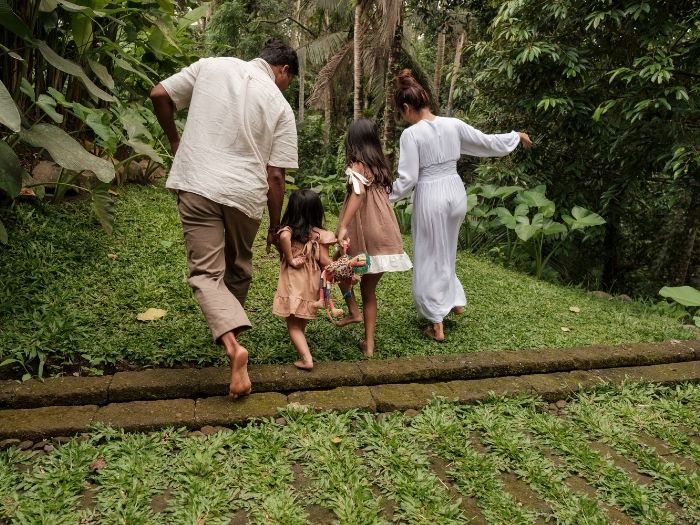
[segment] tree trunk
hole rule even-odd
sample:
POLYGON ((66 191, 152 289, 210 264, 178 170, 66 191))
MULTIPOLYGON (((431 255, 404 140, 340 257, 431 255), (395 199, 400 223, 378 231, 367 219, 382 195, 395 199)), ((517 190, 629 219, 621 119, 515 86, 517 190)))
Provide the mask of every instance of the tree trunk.
POLYGON ((361 93, 362 71, 362 29, 361 22, 363 10, 362 4, 359 0, 355 8, 354 32, 353 53, 354 82, 353 101, 353 120, 358 120, 362 115, 362 102, 361 93))
MULTIPOLYGON (((299 60, 299 82, 298 115, 297 115, 299 123, 303 122, 304 118, 305 104, 305 86, 304 84, 305 68, 304 60, 299 60)), ((296 25, 292 32, 292 47, 296 50, 302 45, 302 34, 301 29, 296 25)), ((300 22, 302 10, 301 0, 296 1, 295 18, 300 22)))
POLYGON ((700 182, 693 181, 689 186, 689 191, 691 192, 690 203, 685 215, 685 219, 681 225, 681 229, 676 236, 677 248, 672 252, 677 255, 671 259, 669 273, 670 281, 669 285, 678 286, 685 284, 689 277, 690 264, 700 229, 700 182))
POLYGON ((442 30, 438 35, 435 69, 433 84, 433 89, 435 96, 435 107, 438 112, 440 111, 440 93, 442 70, 444 60, 446 37, 446 33, 442 30))
POLYGON ((400 70, 400 60, 402 47, 403 27, 403 4, 395 33, 388 61, 385 83, 385 96, 384 125, 382 139, 382 145, 387 155, 387 159, 392 170, 394 165, 395 155, 395 146, 396 112, 393 101, 394 81, 400 70))
POLYGON ((455 54, 453 66, 453 71, 450 86, 447 105, 447 114, 452 115, 452 107, 457 78, 461 63, 461 57, 465 39, 465 31, 461 30, 458 37, 455 50, 455 54))
POLYGON ((324 113, 324 117, 323 140, 325 145, 328 146, 330 142, 330 133, 332 124, 331 105, 332 107, 331 100, 330 88, 324 96, 324 105, 323 109, 324 113))

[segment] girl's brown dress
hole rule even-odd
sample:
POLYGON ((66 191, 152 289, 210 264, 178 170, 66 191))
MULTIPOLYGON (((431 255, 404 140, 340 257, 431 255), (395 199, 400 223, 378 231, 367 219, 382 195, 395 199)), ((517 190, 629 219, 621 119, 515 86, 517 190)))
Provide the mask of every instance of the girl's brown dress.
POLYGON ((381 185, 374 183, 372 174, 367 170, 353 165, 364 173, 359 173, 350 168, 345 171, 348 178, 348 191, 341 211, 340 218, 344 214, 352 192, 359 193, 359 184, 365 185, 366 193, 361 205, 347 226, 350 241, 347 254, 353 256, 362 253, 370 255, 370 267, 368 273, 377 273, 403 271, 411 269, 413 265, 404 250, 398 223, 392 205, 389 201, 386 189, 381 185))
MULTIPOLYGON (((305 260, 303 265, 299 268, 293 268, 283 255, 277 289, 273 302, 272 310, 274 315, 287 318, 291 315, 299 318, 308 319, 316 319, 317 309, 311 304, 319 299, 321 268, 319 263, 320 251, 320 245, 333 245, 336 241, 335 235, 331 232, 318 228, 313 228, 309 235, 309 240, 304 244, 292 240, 292 253, 293 257, 303 256, 305 260)), ((286 230, 291 232, 291 228, 283 227, 280 232, 286 230)))

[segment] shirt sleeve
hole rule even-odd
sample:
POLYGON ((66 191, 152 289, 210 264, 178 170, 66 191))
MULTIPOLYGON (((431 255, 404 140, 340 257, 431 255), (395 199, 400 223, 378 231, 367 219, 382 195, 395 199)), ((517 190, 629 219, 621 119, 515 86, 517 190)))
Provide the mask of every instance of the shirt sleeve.
POLYGON ((275 129, 269 161, 268 165, 280 168, 288 168, 293 169, 298 168, 297 132, 294 114, 290 107, 287 107, 281 118, 279 119, 275 129))
POLYGON ((499 157, 504 156, 511 152, 518 146, 520 139, 518 133, 514 131, 504 134, 486 134, 459 120, 455 119, 458 124, 460 140, 460 153, 480 157, 499 157))
POLYGON ((177 109, 182 109, 188 106, 190 102, 197 77, 204 59, 201 59, 162 81, 160 83, 174 102, 177 109))
POLYGON ((392 191, 389 197, 390 202, 395 202, 407 196, 417 183, 419 172, 419 157, 418 148, 414 139, 405 132, 401 134, 398 168, 398 179, 393 182, 392 191))

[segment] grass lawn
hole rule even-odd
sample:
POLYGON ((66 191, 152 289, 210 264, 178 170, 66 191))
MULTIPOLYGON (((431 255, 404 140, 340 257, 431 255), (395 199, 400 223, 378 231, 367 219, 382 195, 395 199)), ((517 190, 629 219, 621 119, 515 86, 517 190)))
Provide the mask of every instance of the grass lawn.
POLYGON ((146 434, 131 434, 102 427, 53 449, 21 451, 14 447, 0 453, 0 523, 119 523, 296 524, 319 523, 360 524, 465 524, 475 517, 492 525, 637 523, 644 524, 700 523, 700 416, 700 386, 686 385, 670 388, 631 383, 618 388, 578 394, 562 411, 533 398, 493 399, 476 406, 457 406, 438 399, 412 417, 399 413, 376 415, 358 412, 313 414, 300 406, 285 409, 282 419, 261 421, 242 428, 205 435, 172 429, 146 434))
MULTIPOLYGON (((10 358, 29 365, 34 374, 41 355, 48 357, 49 373, 79 369, 88 374, 129 365, 143 366, 193 364, 214 364, 223 362, 222 352, 212 344, 204 319, 188 287, 185 251, 174 197, 160 186, 119 188, 114 235, 108 238, 98 227, 87 202, 66 203, 60 206, 18 204, 15 215, 6 219, 11 243, 0 251, 0 363, 10 358), (165 318, 145 324, 136 320, 136 315, 149 307, 167 310, 165 318)), ((376 356, 380 358, 396 356, 651 341, 692 337, 673 319, 650 313, 642 304, 598 300, 577 289, 543 282, 465 253, 458 254, 458 273, 471 300, 465 316, 447 322, 447 344, 425 341, 411 301, 411 272, 384 276, 378 288, 379 312, 376 356), (570 306, 580 307, 580 314, 569 311, 570 306)), ((247 308, 254 327, 242 337, 254 363, 292 362, 294 354, 283 320, 271 315, 271 303, 277 283, 278 257, 264 252, 264 237, 256 240, 255 273, 247 308)), ((360 325, 339 329, 321 317, 308 327, 307 335, 316 360, 358 360, 356 344, 362 333, 360 325)), ((12 373, 16 378, 26 372, 15 363, 9 363, 12 373)))

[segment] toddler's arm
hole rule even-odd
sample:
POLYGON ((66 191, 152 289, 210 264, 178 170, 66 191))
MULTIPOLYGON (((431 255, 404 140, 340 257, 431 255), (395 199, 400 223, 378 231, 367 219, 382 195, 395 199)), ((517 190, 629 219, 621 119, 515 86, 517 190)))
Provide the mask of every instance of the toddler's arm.
POLYGON ((279 235, 279 239, 281 251, 282 255, 289 265, 294 268, 298 268, 302 266, 304 259, 300 257, 293 257, 292 251, 291 236, 292 236, 291 232, 287 230, 283 230, 279 235))

